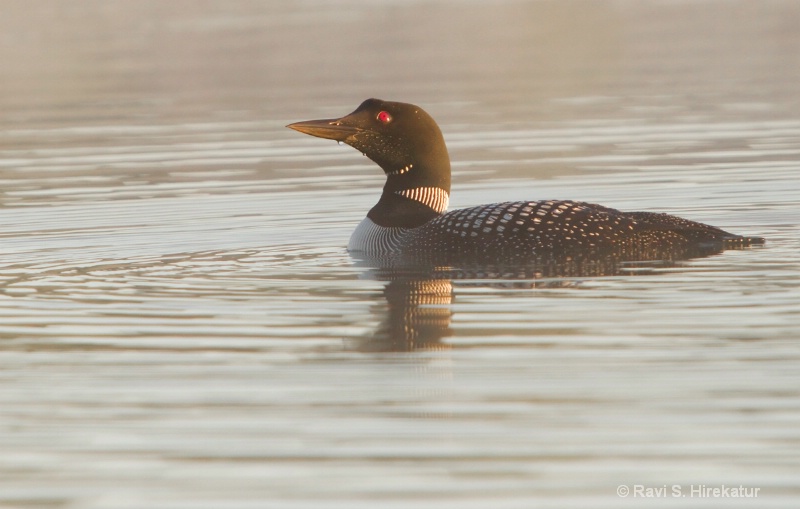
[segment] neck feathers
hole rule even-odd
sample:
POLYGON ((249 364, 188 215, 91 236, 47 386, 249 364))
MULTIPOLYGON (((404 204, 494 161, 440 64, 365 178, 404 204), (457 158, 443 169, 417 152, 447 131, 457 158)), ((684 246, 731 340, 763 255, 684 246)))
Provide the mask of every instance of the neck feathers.
POLYGON ((379 201, 369 212, 367 216, 378 226, 385 227, 416 228, 442 214, 447 208, 449 200, 449 195, 446 190, 435 187, 415 187, 417 188, 395 190, 385 189, 379 201))
POLYGON ((399 191, 395 191, 395 194, 402 196, 423 204, 440 214, 447 210, 449 199, 449 193, 443 189, 436 187, 417 187, 419 188, 407 189, 399 191))

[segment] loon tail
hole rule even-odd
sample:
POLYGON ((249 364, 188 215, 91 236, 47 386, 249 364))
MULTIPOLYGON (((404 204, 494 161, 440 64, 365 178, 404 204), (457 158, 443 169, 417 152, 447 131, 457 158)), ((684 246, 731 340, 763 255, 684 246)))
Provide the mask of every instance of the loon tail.
POLYGON ((765 244, 765 239, 761 237, 755 237, 736 235, 716 227, 706 224, 684 219, 680 217, 662 213, 642 212, 632 212, 626 214, 637 222, 641 231, 672 232, 679 235, 692 242, 706 245, 715 245, 727 249, 738 249, 765 244))
POLYGON ((747 248, 747 247, 764 245, 766 242, 765 238, 761 237, 755 237, 731 235, 722 239, 723 243, 723 248, 730 249, 747 248))

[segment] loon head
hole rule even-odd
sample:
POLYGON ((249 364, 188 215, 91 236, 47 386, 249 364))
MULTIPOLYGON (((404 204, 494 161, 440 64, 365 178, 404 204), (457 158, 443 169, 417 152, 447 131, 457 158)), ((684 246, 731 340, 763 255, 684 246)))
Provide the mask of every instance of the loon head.
POLYGON ((367 99, 353 112, 341 118, 305 121, 291 124, 287 127, 306 134, 345 143, 357 149, 380 166, 387 176, 387 190, 397 190, 424 187, 438 188, 450 193, 450 161, 442 134, 434 119, 421 108, 411 104, 373 99, 367 99))

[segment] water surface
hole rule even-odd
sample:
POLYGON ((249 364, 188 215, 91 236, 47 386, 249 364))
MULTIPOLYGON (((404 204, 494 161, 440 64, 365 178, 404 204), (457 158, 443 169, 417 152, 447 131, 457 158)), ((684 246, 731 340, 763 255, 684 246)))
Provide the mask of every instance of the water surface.
POLYGON ((794 507, 800 493, 800 241, 800 122, 798 6, 793 2, 704 2, 459 3, 439 2, 250 3, 144 2, 128 5, 87 2, 8 6, 0 20, 0 52, 5 66, 0 86, 0 345, 0 505, 11 507, 426 507, 794 507), (631 266, 610 275, 515 277, 476 273, 418 283, 412 302, 405 282, 353 261, 344 248, 351 231, 378 198, 381 172, 351 148, 304 137, 282 127, 292 121, 343 115, 369 96, 417 102, 439 120, 453 158, 454 181, 451 208, 508 200, 567 198, 632 210, 664 211, 769 240, 766 246, 673 263, 631 266), (702 485, 760 487, 755 501, 692 496, 691 488, 702 485), (617 496, 618 486, 670 487, 670 495, 646 500, 617 496), (403 336, 409 312, 425 340, 403 336))

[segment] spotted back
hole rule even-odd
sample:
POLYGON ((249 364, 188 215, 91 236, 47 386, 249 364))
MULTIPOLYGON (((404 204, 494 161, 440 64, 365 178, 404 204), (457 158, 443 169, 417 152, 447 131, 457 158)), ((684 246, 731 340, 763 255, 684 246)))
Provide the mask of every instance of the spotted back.
POLYGON ((431 249, 450 252, 463 252, 467 250, 486 250, 517 251, 521 252, 584 249, 607 245, 617 239, 631 235, 635 230, 636 222, 618 211, 581 202, 563 201, 541 201, 537 202, 508 202, 485 205, 452 211, 436 218, 417 229, 413 244, 417 250, 427 251, 431 249))
POLYGON ((451 211, 441 215, 416 228, 383 229, 373 226, 369 229, 368 242, 361 242, 365 252, 372 254, 400 253, 413 260, 438 263, 469 261, 500 261, 521 262, 545 255, 580 256, 595 254, 609 254, 629 260, 675 259, 707 254, 724 248, 741 247, 764 241, 760 239, 735 236, 715 227, 665 214, 642 212, 629 213, 589 203, 568 201, 539 201, 535 202, 507 202, 484 205, 451 211))

